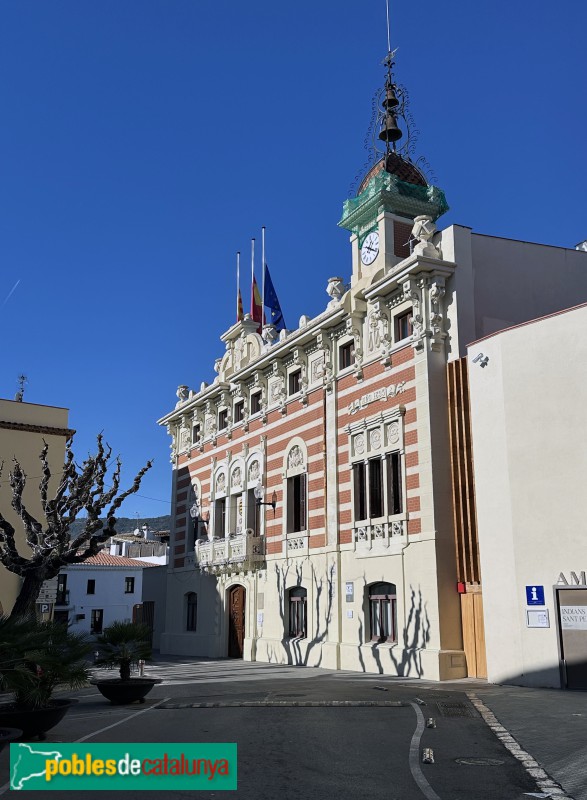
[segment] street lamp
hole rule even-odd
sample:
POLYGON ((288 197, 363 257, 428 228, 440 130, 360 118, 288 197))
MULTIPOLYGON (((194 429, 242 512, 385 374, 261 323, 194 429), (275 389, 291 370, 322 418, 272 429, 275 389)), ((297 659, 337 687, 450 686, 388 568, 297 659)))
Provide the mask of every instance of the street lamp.
POLYGON ((200 515, 200 508, 197 496, 194 500, 194 502, 189 510, 190 518, 195 521, 200 515))
POLYGON ((266 490, 264 486, 260 480, 259 481, 254 490, 255 497, 257 506, 265 505, 273 507, 272 508, 275 517, 275 513, 277 502, 276 490, 274 490, 272 494, 272 498, 270 502, 265 502, 264 498, 266 490))

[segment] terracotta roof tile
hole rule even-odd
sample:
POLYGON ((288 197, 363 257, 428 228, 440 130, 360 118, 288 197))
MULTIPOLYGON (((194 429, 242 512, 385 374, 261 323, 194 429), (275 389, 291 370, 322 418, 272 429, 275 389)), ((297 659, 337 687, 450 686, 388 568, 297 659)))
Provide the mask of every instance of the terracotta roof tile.
POLYGON ((138 567, 152 567, 161 565, 124 556, 112 555, 102 551, 97 554, 86 559, 80 564, 84 565, 105 566, 138 567))

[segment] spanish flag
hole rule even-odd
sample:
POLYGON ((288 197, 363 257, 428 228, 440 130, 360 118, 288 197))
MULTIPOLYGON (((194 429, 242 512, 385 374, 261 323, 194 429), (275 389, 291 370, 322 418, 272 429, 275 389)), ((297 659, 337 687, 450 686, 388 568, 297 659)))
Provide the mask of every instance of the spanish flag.
POLYGON ((241 293, 239 287, 237 297, 237 322, 242 321, 244 317, 242 298, 241 293))
POLYGON ((251 291, 251 316, 254 321, 258 323, 258 332, 261 333, 263 322, 263 314, 262 301, 255 277, 253 274, 253 279, 251 291))

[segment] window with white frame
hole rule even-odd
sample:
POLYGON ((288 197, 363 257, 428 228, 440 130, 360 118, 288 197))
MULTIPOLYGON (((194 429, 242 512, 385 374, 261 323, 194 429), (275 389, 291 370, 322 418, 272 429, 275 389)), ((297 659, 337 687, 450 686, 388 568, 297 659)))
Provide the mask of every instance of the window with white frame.
POLYGON ((378 642, 397 642, 397 628, 396 587, 392 583, 379 582, 368 587, 369 620, 369 628, 371 641, 378 642))
POLYGON ((285 462, 286 528, 286 533, 297 533, 309 529, 307 502, 307 460, 306 447, 302 440, 293 441, 287 452, 285 462))
POLYGON ((246 479, 246 491, 244 494, 245 499, 244 518, 246 521, 246 528, 254 531, 255 536, 259 536, 261 532, 261 521, 263 516, 260 511, 255 494, 255 489, 260 481, 263 482, 263 456, 258 452, 251 452, 247 460, 245 473, 246 479))
POLYGON ((198 487, 192 484, 189 489, 187 501, 187 514, 186 537, 186 552, 192 552, 195 548, 195 542, 198 537, 199 515, 199 509, 197 504, 199 503, 199 494, 198 487), (198 513, 196 516, 196 509, 198 513))
POLYGON ((301 369, 298 369, 289 373, 288 380, 288 395, 293 395, 299 393, 301 390, 301 383, 302 373, 301 369))
POLYGON ((234 415, 233 419, 236 424, 244 420, 244 400, 240 400, 235 402, 234 409, 234 415))
POLYGON ((243 515, 244 511, 243 502, 243 486, 245 479, 245 467, 242 461, 238 460, 231 465, 230 474, 230 484, 228 517, 229 534, 240 534, 243 530, 243 515))
POLYGON ((402 455, 403 425, 402 416, 396 412, 386 412, 371 420, 365 420, 349 425, 348 430, 351 441, 352 494, 353 506, 353 517, 356 522, 390 517, 403 514, 405 506, 403 472, 404 467, 402 455))
POLYGON ((307 595, 307 590, 302 587, 296 587, 289 590, 288 594, 289 616, 289 636, 293 638, 305 638, 307 634, 306 629, 307 595))
POLYGON ((401 341, 412 335, 412 324, 411 320, 412 316, 412 308, 410 308, 394 317, 394 327, 395 341, 401 341))
POLYGON ((228 508, 227 501, 227 479, 226 468, 216 473, 214 483, 214 492, 213 509, 214 513, 213 524, 213 534, 215 538, 225 538, 227 526, 227 512, 228 508))
POLYGON ((250 396, 250 414, 253 415, 260 413, 261 409, 261 405, 262 391, 255 391, 250 396))
POLYGON ((288 533, 299 532, 307 529, 307 493, 306 482, 307 476, 304 474, 299 474, 291 477, 287 479, 288 506, 287 510, 288 516, 288 533))
POLYGON ((354 354, 354 341, 352 340, 342 344, 339 348, 339 370, 343 370, 348 368, 352 366, 353 362, 354 354))

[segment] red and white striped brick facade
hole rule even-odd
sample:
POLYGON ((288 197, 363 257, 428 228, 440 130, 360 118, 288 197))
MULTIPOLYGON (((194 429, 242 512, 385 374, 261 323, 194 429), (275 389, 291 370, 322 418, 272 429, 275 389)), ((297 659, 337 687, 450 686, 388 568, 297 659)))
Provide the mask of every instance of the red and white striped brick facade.
MULTIPOLYGON (((174 517, 166 628, 161 640, 163 651, 215 657, 228 655, 228 592, 237 584, 246 589, 244 658, 435 678, 462 677, 466 670, 461 647, 459 608, 455 590, 454 551, 447 446, 444 335, 439 333, 438 288, 451 273, 452 265, 423 263, 414 255, 395 278, 365 279, 321 315, 273 344, 263 343, 247 319, 223 335, 228 354, 217 364, 218 380, 194 394, 185 388, 174 411, 161 420, 173 435, 174 517), (204 512, 209 511, 208 540, 217 528, 214 506, 220 473, 228 493, 238 464, 239 490, 246 508, 252 465, 259 461, 259 476, 266 489, 265 500, 276 494, 275 514, 267 504, 258 508, 265 557, 262 562, 201 572, 193 544, 188 547, 189 509, 195 494, 204 512), (399 453, 403 499, 401 513, 357 524, 354 508, 352 463, 373 455, 382 459, 392 451, 399 453), (381 581, 395 586, 397 594, 397 642, 373 642, 369 632, 369 587, 381 581), (307 529, 288 534, 288 478, 298 470, 307 474, 307 529), (307 636, 292 640, 288 630, 288 592, 297 586, 307 590, 307 636), (396 342, 394 317, 416 307, 421 324, 410 338, 396 342), (198 630, 186 631, 184 622, 186 593, 198 593, 198 630), (355 353, 351 365, 339 370, 339 348, 352 341, 355 353), (288 377, 301 368, 301 390, 288 397, 288 377), (230 420, 235 398, 244 400, 245 418, 237 423, 230 420), (251 394, 261 390, 262 410, 251 415, 251 394), (230 413, 226 430, 217 431, 216 422, 223 407, 230 413), (190 444, 194 424, 200 425, 202 440, 190 444), (295 469, 289 457, 296 449, 295 469)), ((226 532, 235 530, 230 520, 226 532)))

